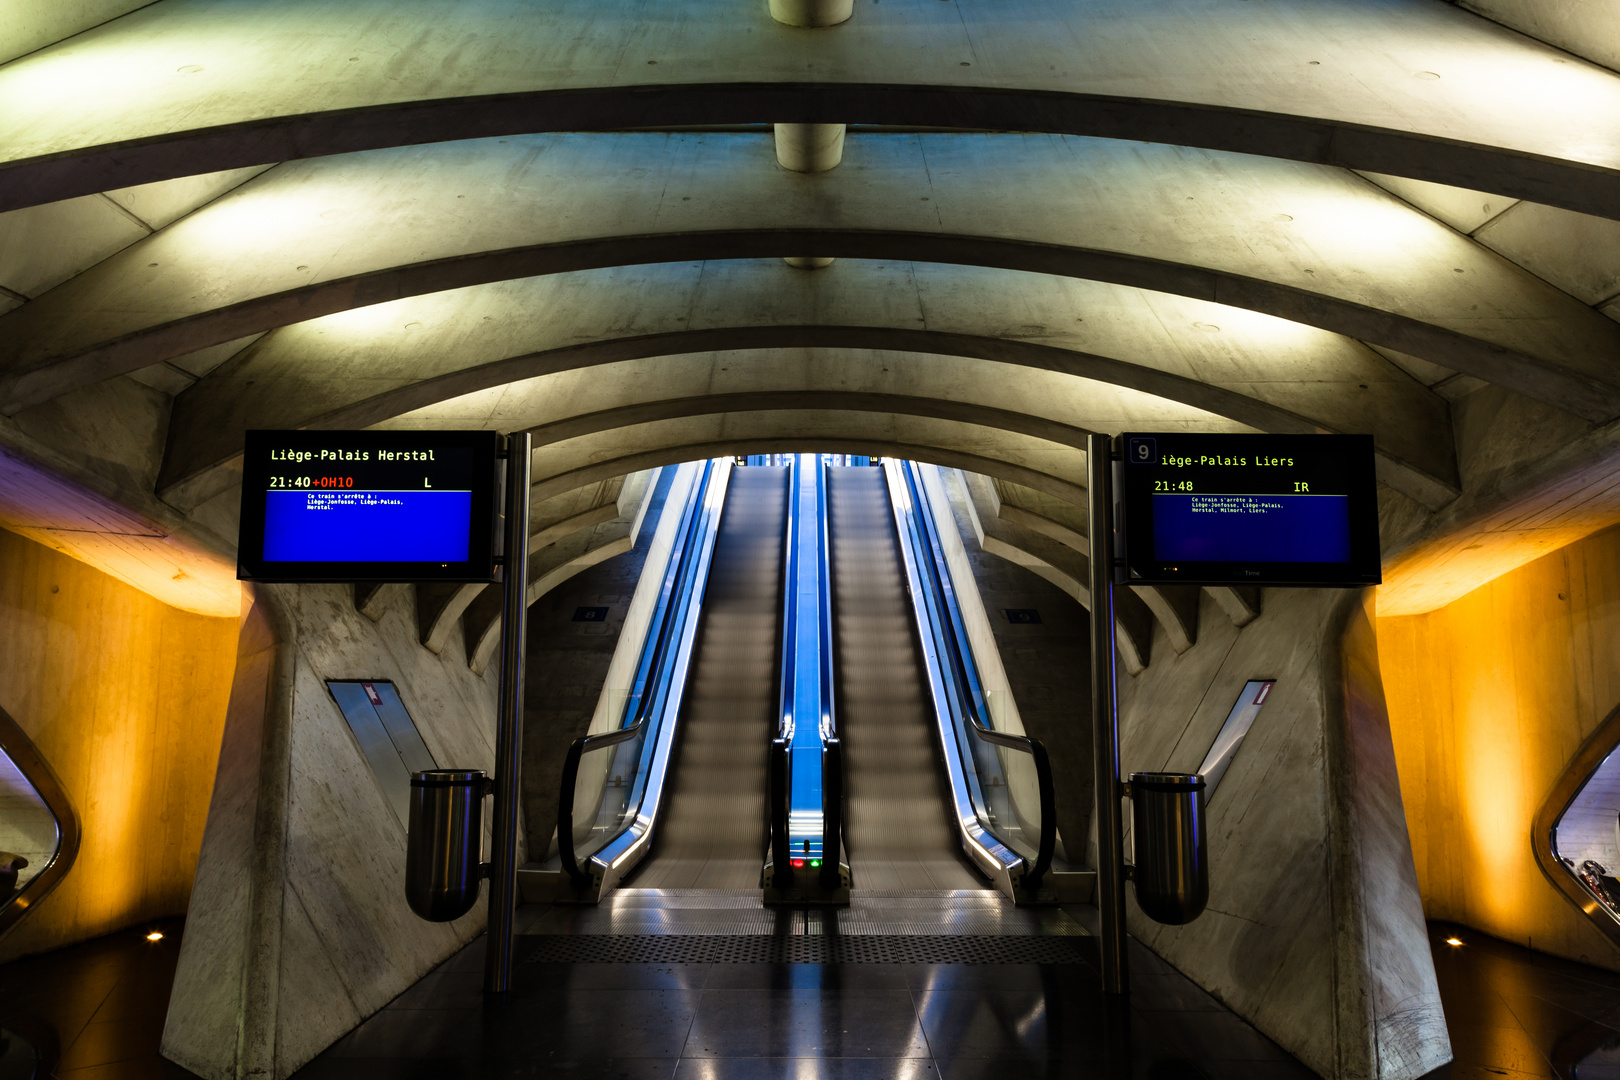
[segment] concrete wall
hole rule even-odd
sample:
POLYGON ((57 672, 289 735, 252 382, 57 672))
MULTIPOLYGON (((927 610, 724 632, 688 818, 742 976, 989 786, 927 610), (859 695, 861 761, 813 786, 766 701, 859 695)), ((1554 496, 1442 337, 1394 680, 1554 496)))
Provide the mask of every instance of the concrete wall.
POLYGON ((281 1080, 483 931, 483 906, 451 925, 424 923, 408 910, 403 895, 405 830, 381 791, 323 680, 334 678, 392 679, 438 764, 487 769, 493 765, 495 675, 476 676, 466 666, 458 629, 441 656, 420 647, 410 589, 389 589, 377 622, 358 613, 348 586, 262 586, 241 635, 237 671, 187 928, 163 1040, 163 1054, 209 1080, 251 1076, 281 1080))
POLYGON ((0 530, 0 706, 13 716, 60 778, 80 817, 83 834, 78 860, 57 889, 0 943, 0 962, 92 938, 150 919, 183 914, 189 903, 235 659, 237 620, 184 613, 64 554, 0 530))
POLYGON ((1204 604, 1196 646, 1181 654, 1155 644, 1153 665, 1140 677, 1120 679, 1123 771, 1196 770, 1247 679, 1276 678, 1277 684, 1208 807, 1212 895, 1205 915, 1183 927, 1163 927, 1146 919, 1130 898, 1130 932, 1324 1077, 1408 1080, 1441 1065, 1451 1057, 1402 810, 1370 619, 1358 594, 1323 590, 1266 590, 1262 615, 1240 630, 1213 604, 1204 604))
POLYGON ((1620 971, 1620 950, 1551 885, 1536 865, 1529 840, 1532 820, 1579 746, 1620 702, 1620 529, 1610 528, 1523 566, 1428 614, 1379 619, 1377 629, 1401 780, 1425 909, 1429 917, 1456 921, 1509 941, 1620 971))

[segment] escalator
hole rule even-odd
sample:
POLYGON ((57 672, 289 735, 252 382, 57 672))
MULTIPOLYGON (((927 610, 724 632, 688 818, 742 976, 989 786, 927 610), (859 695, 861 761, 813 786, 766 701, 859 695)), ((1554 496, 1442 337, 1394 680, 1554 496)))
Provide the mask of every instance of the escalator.
POLYGON ((752 889, 758 887, 766 833, 766 756, 777 710, 784 542, 790 469, 783 467, 749 467, 734 471, 716 542, 670 778, 666 805, 650 855, 627 883, 642 888, 752 889))
POLYGON ((833 468, 828 471, 837 714, 846 767, 846 844, 854 882, 862 890, 958 890, 990 887, 963 858, 961 840, 947 813, 949 802, 923 663, 918 648, 884 471, 878 468, 833 468))
POLYGON ((623 690, 605 689, 591 734, 572 743, 559 789, 558 858, 540 871, 561 884, 557 898, 594 904, 621 883, 648 889, 762 890, 765 904, 849 904, 852 887, 869 892, 952 892, 993 887, 1017 902, 1050 902, 1055 828, 1051 771, 1043 746, 1024 736, 998 663, 988 690, 975 660, 972 634, 988 634, 981 608, 966 614, 954 589, 962 554, 938 476, 909 463, 885 462, 881 468, 832 466, 818 456, 800 455, 790 467, 707 462, 682 466, 685 494, 670 499, 654 547, 667 557, 645 573, 632 610, 646 598, 633 675, 623 690))

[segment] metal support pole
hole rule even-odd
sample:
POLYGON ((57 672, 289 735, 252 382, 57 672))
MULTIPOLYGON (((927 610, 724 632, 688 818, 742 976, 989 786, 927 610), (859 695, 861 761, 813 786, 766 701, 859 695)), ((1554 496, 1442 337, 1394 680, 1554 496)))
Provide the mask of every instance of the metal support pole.
POLYGON ((531 472, 531 435, 525 432, 508 435, 503 563, 503 600, 495 767, 493 772, 494 802, 486 948, 485 992, 505 993, 511 986, 512 938, 516 885, 516 851, 519 799, 520 731, 524 708, 530 476, 531 472))
POLYGON ((1088 437, 1088 526, 1090 545, 1090 628, 1092 655, 1092 703, 1095 809, 1098 844, 1097 888, 1100 928, 1100 958, 1104 993, 1122 995, 1128 993, 1124 888, 1124 866, 1116 682, 1115 616, 1113 591, 1114 529, 1111 437, 1094 433, 1088 437))

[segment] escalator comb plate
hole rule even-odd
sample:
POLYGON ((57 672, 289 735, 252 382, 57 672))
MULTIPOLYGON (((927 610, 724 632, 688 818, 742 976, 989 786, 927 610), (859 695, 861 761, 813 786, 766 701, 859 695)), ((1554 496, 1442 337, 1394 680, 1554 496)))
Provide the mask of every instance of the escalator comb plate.
POLYGON ((616 963, 659 964, 714 963, 903 964, 1063 964, 1084 962, 1096 952, 1094 939, 1079 936, 899 935, 591 935, 525 935, 519 947, 528 946, 526 958, 531 963, 616 963))

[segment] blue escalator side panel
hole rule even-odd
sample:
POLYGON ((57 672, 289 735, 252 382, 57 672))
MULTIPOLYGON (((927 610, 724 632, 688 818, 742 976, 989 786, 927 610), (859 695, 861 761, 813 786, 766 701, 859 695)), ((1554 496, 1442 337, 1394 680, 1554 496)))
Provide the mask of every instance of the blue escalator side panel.
MULTIPOLYGON (((698 616, 706 575, 700 576, 701 553, 706 537, 704 510, 713 473, 713 463, 708 461, 685 511, 675 551, 661 589, 659 611, 661 624, 656 640, 650 633, 643 657, 631 703, 639 703, 649 717, 664 718, 670 695, 684 688, 675 686, 672 676, 676 649, 687 623, 698 616)), ((651 731, 640 739, 641 749, 632 801, 639 804, 644 796, 652 756, 658 743, 655 731, 651 731)), ((624 727, 636 721, 628 709, 624 727)))
POLYGON ((793 472, 793 580, 790 584, 794 602, 790 645, 792 653, 789 832, 790 844, 795 857, 820 859, 823 833, 822 764, 824 718, 830 718, 830 681, 826 676, 828 658, 824 654, 827 575, 825 542, 826 488, 823 466, 816 455, 800 455, 793 472))

